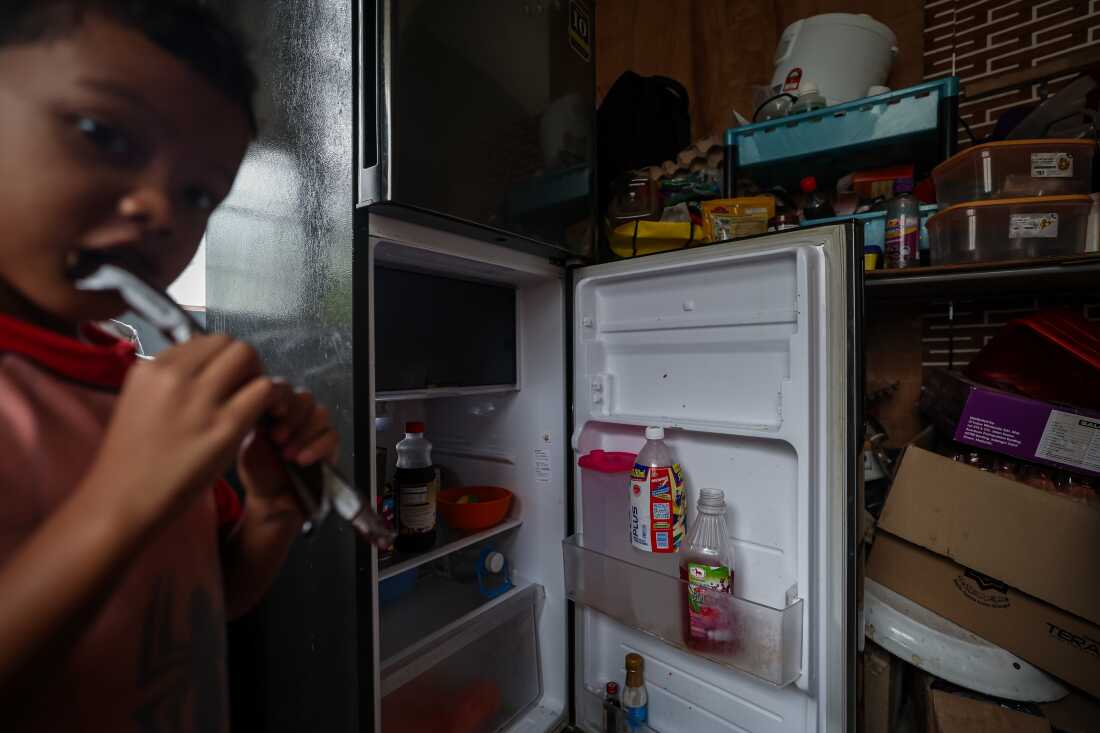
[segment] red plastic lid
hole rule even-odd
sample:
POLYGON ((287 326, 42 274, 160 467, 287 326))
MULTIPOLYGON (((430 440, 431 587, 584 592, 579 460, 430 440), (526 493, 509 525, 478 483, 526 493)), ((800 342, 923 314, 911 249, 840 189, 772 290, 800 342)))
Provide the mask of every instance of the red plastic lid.
POLYGON ((814 191, 818 188, 815 176, 807 176, 800 180, 800 188, 805 193, 809 193, 814 191))
POLYGON ((618 691, 618 685, 616 681, 609 681, 606 685, 606 693, 610 695, 617 695, 618 691))
POLYGON ((414 434, 419 433, 425 433, 425 423, 418 421, 411 421, 406 423, 405 432, 414 434))
POLYGON ((583 468, 605 473, 621 473, 631 471, 635 463, 636 454, 625 452, 606 452, 602 450, 595 450, 583 456, 578 461, 578 465, 583 468))

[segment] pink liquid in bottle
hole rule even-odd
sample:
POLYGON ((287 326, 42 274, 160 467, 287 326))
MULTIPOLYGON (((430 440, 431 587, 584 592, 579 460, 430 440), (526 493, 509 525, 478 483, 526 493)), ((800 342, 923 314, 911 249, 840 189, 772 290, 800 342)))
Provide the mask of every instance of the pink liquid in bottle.
POLYGON ((724 492, 713 489, 701 489, 696 522, 688 534, 687 545, 680 567, 680 577, 685 583, 682 604, 684 643, 691 649, 710 653, 727 654, 736 650, 736 626, 728 596, 733 594, 735 572, 734 555, 726 526, 724 492))

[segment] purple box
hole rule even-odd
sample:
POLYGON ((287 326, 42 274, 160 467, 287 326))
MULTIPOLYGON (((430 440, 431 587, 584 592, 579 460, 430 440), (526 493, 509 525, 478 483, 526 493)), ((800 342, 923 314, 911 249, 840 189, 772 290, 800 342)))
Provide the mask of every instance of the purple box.
POLYGON ((972 384, 955 428, 954 439, 962 443, 1022 459, 1092 476, 1100 476, 1100 414, 1071 407, 1051 404, 972 384))

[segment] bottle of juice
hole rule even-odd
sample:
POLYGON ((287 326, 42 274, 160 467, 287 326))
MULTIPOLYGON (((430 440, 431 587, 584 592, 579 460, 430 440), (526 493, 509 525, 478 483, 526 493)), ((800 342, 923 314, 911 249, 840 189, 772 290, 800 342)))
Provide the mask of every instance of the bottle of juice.
POLYGON ((398 536, 395 542, 396 549, 401 552, 421 552, 432 548, 436 541, 436 498, 438 491, 438 483, 431 462, 431 443, 424 438, 424 424, 420 422, 409 422, 406 426, 406 436, 396 445, 398 455, 396 475, 397 491, 396 505, 398 536))
POLYGON ((682 470, 664 441, 664 429, 660 427, 648 427, 645 434, 647 441, 638 455, 631 474, 630 493, 630 537, 632 546, 642 551, 665 554, 678 552, 684 534, 684 520, 686 505, 686 496, 682 470))
POLYGON ((725 518, 726 508, 723 491, 714 489, 701 489, 696 520, 689 534, 679 574, 687 585, 684 601, 684 642, 690 648, 705 652, 731 653, 734 643, 734 620, 730 612, 730 604, 723 601, 722 594, 732 594, 734 581, 734 554, 729 539, 725 518))

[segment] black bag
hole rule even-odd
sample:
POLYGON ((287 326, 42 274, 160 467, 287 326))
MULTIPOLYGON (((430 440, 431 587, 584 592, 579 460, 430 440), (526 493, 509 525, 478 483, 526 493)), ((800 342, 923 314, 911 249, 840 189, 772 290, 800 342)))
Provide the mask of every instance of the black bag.
POLYGON ((625 71, 615 82, 608 92, 598 110, 598 169, 599 211, 603 214, 609 201, 612 180, 628 171, 661 163, 674 158, 691 143, 691 125, 688 93, 682 84, 670 78, 659 76, 643 77, 632 71, 625 71))

